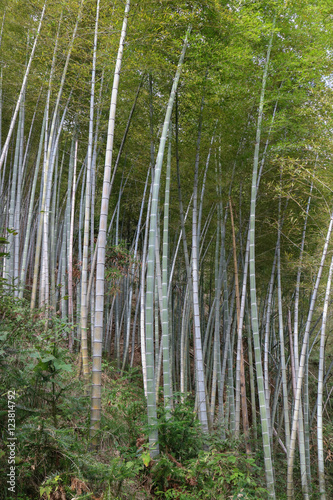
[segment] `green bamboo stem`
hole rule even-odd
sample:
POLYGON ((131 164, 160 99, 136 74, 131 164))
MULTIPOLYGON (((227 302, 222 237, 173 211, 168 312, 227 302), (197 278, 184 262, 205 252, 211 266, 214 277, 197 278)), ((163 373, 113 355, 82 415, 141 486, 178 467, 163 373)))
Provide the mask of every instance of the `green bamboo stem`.
POLYGON ((204 99, 202 97, 199 120, 198 134, 196 150, 196 155, 194 173, 193 194, 192 217, 192 288, 193 312, 194 344, 195 352, 195 370, 196 392, 196 401, 199 419, 203 432, 208 434, 208 425, 205 376, 203 360, 200 320, 199 295, 199 255, 198 247, 199 243, 198 224, 198 175, 200 148, 202 125, 202 118, 204 99))
MULTIPOLYGON (((220 377, 219 355, 220 353, 220 308, 221 286, 222 278, 221 274, 220 243, 220 225, 221 211, 218 210, 217 228, 218 227, 216 238, 215 261, 215 296, 214 301, 215 307, 210 308, 215 311, 213 350, 213 368, 211 388, 211 394, 210 415, 211 425, 213 424, 215 413, 215 406, 217 387, 217 382, 220 377)), ((205 353, 208 340, 208 331, 206 334, 204 341, 203 355, 205 360, 205 353)))
POLYGON ((183 306, 183 312, 181 326, 180 349, 180 392, 185 395, 187 392, 187 360, 188 342, 188 338, 189 334, 188 329, 190 313, 190 298, 189 287, 187 284, 183 306))
POLYGON ((29 244, 33 217, 33 213, 35 200, 35 195, 37 184, 38 175, 40 166, 43 142, 43 137, 45 130, 45 113, 44 116, 41 132, 37 157, 30 195, 30 199, 28 211, 28 215, 25 234, 24 244, 21 263, 21 268, 20 283, 21 285, 19 295, 20 298, 23 298, 24 289, 24 285, 26 280, 28 251, 29 244))
MULTIPOLYGON (((48 208, 50 200, 54 160, 54 152, 57 141, 59 141, 60 129, 56 136, 56 126, 58 118, 58 113, 68 67, 80 19, 82 14, 83 0, 81 0, 75 26, 73 31, 66 58, 58 91, 51 124, 49 132, 48 129, 48 109, 50 97, 52 81, 55 67, 55 62, 61 19, 60 17, 58 32, 55 45, 50 75, 46 111, 45 141, 44 146, 44 159, 42 197, 40 221, 37 236, 34 278, 31 301, 31 308, 35 308, 37 289, 37 273, 40 251, 40 247, 42 243, 41 281, 40 300, 40 304, 48 305, 48 265, 49 225, 49 210, 48 208)), ((70 97, 69 98, 65 110, 67 109, 68 104, 70 97)), ((62 127, 63 119, 60 126, 62 127)))
MULTIPOLYGON (((71 205, 70 216, 70 230, 69 241, 68 264, 68 318, 72 325, 74 321, 73 312, 73 254, 74 226, 75 210, 76 188, 77 155, 78 147, 78 139, 77 137, 74 138, 73 165, 73 179, 71 196, 70 207, 71 205)), ((73 347, 73 337, 72 332, 69 335, 69 350, 72 351, 73 347)))
POLYGON ((24 93, 20 107, 18 127, 20 128, 19 143, 18 171, 14 218, 14 228, 16 228, 14 236, 14 244, 13 267, 13 279, 15 284, 14 291, 14 296, 18 297, 20 284, 19 279, 20 271, 19 267, 20 257, 20 226, 21 228, 20 222, 22 198, 22 189, 24 165, 23 159, 24 139, 25 106, 25 93, 24 93))

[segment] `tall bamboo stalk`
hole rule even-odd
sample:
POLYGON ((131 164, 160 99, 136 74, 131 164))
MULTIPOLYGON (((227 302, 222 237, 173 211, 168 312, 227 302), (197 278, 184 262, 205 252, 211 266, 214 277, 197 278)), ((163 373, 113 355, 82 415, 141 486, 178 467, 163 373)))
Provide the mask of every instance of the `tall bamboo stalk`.
POLYGON ((102 356, 103 328, 104 298, 105 260, 105 252, 108 210, 110 194, 111 169, 114 137, 115 129, 115 118, 121 66, 129 12, 130 6, 130 0, 126 0, 125 11, 121 32, 119 46, 116 63, 111 97, 105 160, 102 198, 100 216, 99 231, 97 243, 98 247, 97 258, 96 281, 95 318, 94 335, 92 349, 92 357, 93 361, 92 372, 91 418, 90 436, 92 437, 93 446, 97 446, 97 433, 100 427, 101 409, 101 388, 102 356))
POLYGON ((323 437, 323 389, 324 367, 325 345, 325 335, 328 312, 329 297, 330 297, 333 268, 333 257, 332 255, 329 271, 324 302, 321 331, 319 356, 318 379, 318 384, 317 419, 317 432, 318 454, 318 472, 320 496, 320 500, 326 500, 325 479, 324 460, 323 437))
POLYGON ((249 427, 247 406, 246 397, 245 371, 244 364, 244 359, 242 335, 242 330, 239 328, 241 309, 239 288, 237 254, 235 230, 232 204, 230 196, 229 201, 232 231, 233 251, 234 268, 236 301, 237 323, 237 353, 236 376, 236 410, 235 414, 236 418, 236 436, 239 431, 239 399, 241 399, 241 403, 243 424, 243 430, 247 453, 250 454, 249 437, 249 427))
POLYGON ((99 0, 97 0, 96 5, 95 30, 94 33, 93 58, 91 79, 90 96, 89 131, 88 140, 87 165, 85 202, 84 231, 83 252, 81 278, 81 320, 80 318, 81 348, 83 374, 85 385, 85 391, 88 392, 88 376, 89 372, 88 363, 87 321, 88 317, 87 291, 88 277, 88 263, 89 241, 89 229, 91 206, 91 183, 92 171, 93 149, 94 121, 95 84, 96 72, 97 45, 98 35, 99 11, 99 0))
POLYGON ((275 493, 274 478, 268 422, 266 400, 263 377, 260 340, 258 319, 255 268, 255 219, 257 191, 257 175, 259 159, 259 152, 262 124, 266 85, 270 56, 273 39, 273 33, 269 41, 267 52, 262 84, 258 116, 255 149, 253 167, 251 197, 250 224, 249 237, 250 235, 250 257, 249 261, 250 277, 251 315, 252 328, 256 368, 257 381, 260 409, 262 431, 262 435, 265 463, 266 481, 269 498, 275 499, 275 493))
POLYGON ((207 408, 204 367, 202 352, 202 345, 200 319, 199 298, 199 276, 198 272, 199 262, 198 246, 199 242, 198 225, 198 175, 202 121, 202 117, 204 98, 202 98, 199 121, 197 144, 194 174, 193 193, 192 218, 192 280, 193 318, 194 340, 196 395, 196 399, 198 410, 199 420, 204 433, 208 433, 208 425, 207 408))
POLYGON ((288 451, 287 488, 287 492, 288 500, 293 500, 293 472, 297 432, 301 399, 301 394, 305 368, 311 323, 318 290, 324 264, 333 227, 333 214, 332 212, 322 254, 321 261, 319 267, 315 284, 313 289, 303 340, 301 353, 300 355, 299 368, 297 380, 297 385, 292 423, 292 428, 290 442, 290 448, 288 451))
POLYGON ((164 404, 168 418, 171 407, 172 382, 170 370, 170 338, 169 315, 168 286, 168 264, 169 242, 169 214, 170 192, 171 164, 171 152, 172 130, 172 126, 170 121, 169 132, 169 143, 167 159, 166 180, 165 190, 164 209, 163 238, 162 274, 162 334, 163 356, 163 374, 164 396, 164 404))
POLYGON ((153 310, 155 287, 155 274, 154 270, 155 264, 155 254, 157 223, 158 202, 161 172, 166 141, 168 133, 173 105, 187 46, 187 43, 190 30, 188 30, 184 42, 182 52, 180 56, 176 73, 174 79, 165 116, 154 173, 154 179, 152 191, 152 197, 149 234, 146 288, 146 350, 147 372, 147 401, 148 423, 151 427, 149 434, 149 440, 151 453, 152 457, 158 454, 157 435, 157 431, 153 426, 156 420, 155 370, 154 365, 154 317, 153 310))

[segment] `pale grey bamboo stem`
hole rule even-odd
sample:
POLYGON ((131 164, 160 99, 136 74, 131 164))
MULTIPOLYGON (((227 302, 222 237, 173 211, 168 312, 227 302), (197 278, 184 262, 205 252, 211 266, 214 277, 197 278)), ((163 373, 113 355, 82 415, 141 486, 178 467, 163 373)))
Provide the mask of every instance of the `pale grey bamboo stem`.
POLYGON ((266 83, 273 38, 272 33, 268 46, 262 84, 258 117, 252 179, 250 221, 250 257, 249 261, 250 281, 251 311, 251 316, 256 369, 257 381, 260 410, 265 465, 266 481, 269 498, 275 499, 275 491, 273 467, 267 414, 266 398, 265 394, 263 378, 259 330, 258 320, 257 301, 255 270, 255 219, 257 191, 257 175, 259 159, 259 151, 261 134, 266 83))
POLYGON ((299 413, 301 401, 301 394, 304 375, 306 356, 308 346, 311 323, 318 290, 323 268, 327 253, 329 242, 333 227, 333 214, 332 212, 321 259, 316 280, 311 299, 303 340, 300 358, 295 401, 292 423, 292 427, 290 445, 288 456, 287 485, 287 492, 288 500, 293 500, 293 472, 296 441, 297 430, 299 418, 299 413))
POLYGON ((330 269, 328 274, 325 297, 324 301, 323 316, 321 328, 319 356, 318 379, 318 391, 317 414, 317 433, 318 455, 318 474, 320 498, 322 500, 326 500, 325 479, 324 445, 323 444, 323 381, 324 375, 325 353, 325 335, 328 310, 328 304, 331 291, 331 287, 333 270, 333 257, 332 255, 330 269))
POLYGON ((162 334, 163 356, 163 375, 164 397, 164 405, 167 412, 167 418, 169 417, 171 408, 171 391, 172 383, 170 371, 170 348, 169 315, 168 286, 168 265, 169 243, 169 214, 170 192, 171 164, 171 152, 172 130, 172 126, 170 121, 169 134, 169 143, 167 160, 166 179, 165 191, 164 210, 163 239, 162 273, 162 334))
POLYGON ((194 174, 193 197, 192 216, 192 281, 193 317, 195 356, 195 369, 196 391, 196 397, 198 408, 198 414, 202 429, 204 433, 208 433, 208 427, 207 406, 204 367, 202 353, 202 346, 200 322, 199 295, 199 280, 198 267, 199 263, 198 246, 198 197, 197 193, 198 189, 198 176, 199 158, 202 123, 202 114, 204 101, 202 98, 199 121, 199 125, 196 156, 194 174))
POLYGON ((87 163, 86 185, 85 202, 84 227, 83 256, 82 261, 81 284, 81 315, 80 322, 81 344, 82 366, 83 376, 85 384, 85 391, 88 392, 88 377, 89 373, 88 360, 87 322, 88 316, 88 302, 87 298, 88 274, 89 229, 91 206, 91 187, 92 169, 93 151, 94 117, 95 84, 96 72, 97 45, 98 37, 99 9, 99 0, 97 0, 96 5, 95 30, 94 35, 93 58, 90 93, 90 103, 89 126, 88 140, 87 163))
POLYGON ((93 344, 92 392, 91 403, 91 421, 90 434, 93 439, 93 446, 97 446, 97 439, 96 435, 100 427, 101 411, 101 382, 102 360, 103 324, 104 300, 105 251, 106 239, 107 221, 110 192, 111 169, 115 126, 115 120, 117 100, 123 51, 130 5, 130 1, 126 0, 125 11, 121 32, 113 83, 110 107, 107 138, 102 196, 100 217, 99 232, 97 244, 98 249, 97 256, 96 283, 95 316, 95 322, 93 344))
POLYGON ((154 180, 153 184, 149 234, 147 275, 146 282, 146 306, 145 310, 146 314, 146 350, 147 372, 147 399, 148 421, 150 428, 149 436, 150 452, 152 456, 158 455, 157 430, 153 426, 156 421, 155 371, 154 366, 154 347, 153 322, 154 318, 153 309, 155 286, 155 275, 154 271, 157 222, 159 189, 161 172, 165 147, 175 95, 185 54, 189 32, 189 29, 186 36, 173 83, 166 112, 154 173, 154 180))

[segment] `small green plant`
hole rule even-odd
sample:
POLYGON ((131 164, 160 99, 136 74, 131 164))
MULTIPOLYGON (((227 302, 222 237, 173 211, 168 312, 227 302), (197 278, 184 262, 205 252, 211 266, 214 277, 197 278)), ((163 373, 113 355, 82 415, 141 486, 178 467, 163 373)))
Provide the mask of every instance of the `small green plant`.
POLYGON ((185 466, 164 456, 156 463, 152 470, 155 488, 155 493, 158 497, 168 499, 176 498, 183 499, 209 499, 213 500, 232 499, 257 500, 267 498, 267 491, 261 485, 258 478, 262 476, 261 470, 255 463, 254 459, 236 455, 231 452, 227 453, 220 453, 214 449, 208 452, 203 452, 195 459, 190 460, 185 466))
POLYGON ((50 478, 49 478, 44 481, 42 486, 40 486, 39 491, 41 497, 45 496, 47 500, 49 500, 51 496, 51 493, 56 489, 58 489, 60 478, 59 474, 55 476, 50 478))
POLYGON ((131 460, 136 456, 137 450, 136 443, 138 438, 142 433, 143 427, 146 421, 146 405, 142 389, 141 388, 142 380, 138 373, 133 370, 119 377, 111 364, 105 368, 104 374, 106 382, 102 400, 102 409, 103 407, 101 426, 103 437, 103 445, 115 448, 121 453, 126 460, 131 460))
MULTIPOLYGON (((6 245, 10 243, 9 242, 6 238, 2 237, 0 237, 0 246, 6 245)), ((0 251, 0 257, 8 257, 9 255, 9 253, 7 252, 0 251)))
POLYGON ((132 262, 132 255, 126 247, 125 242, 121 241, 119 245, 108 245, 106 249, 106 271, 105 276, 106 280, 109 284, 108 288, 108 292, 111 296, 119 292, 119 282, 122 276, 126 275, 132 262))
POLYGON ((127 483, 133 481, 136 476, 144 469, 143 463, 137 460, 135 461, 126 461, 119 457, 115 457, 110 464, 108 484, 109 482, 109 488, 116 492, 116 496, 120 495, 121 488, 124 481, 127 480, 127 483))
POLYGON ((170 458, 171 456, 162 455, 152 468, 151 473, 153 479, 154 491, 157 496, 164 498, 176 498, 169 495, 171 491, 175 490, 180 491, 186 487, 186 481, 188 470, 184 466, 179 463, 178 464, 170 458), (169 497, 164 495, 168 493, 169 497))
POLYGON ((159 438, 159 444, 161 452, 169 453, 178 460, 183 461, 196 457, 203 445, 203 439, 198 419, 194 410, 194 405, 190 398, 186 398, 183 402, 176 404, 170 415, 165 411, 164 407, 160 407, 158 411, 158 419, 157 426, 159 438))
MULTIPOLYGON (((155 497, 180 500, 201 499, 224 500, 239 499, 258 500, 267 496, 261 482, 264 478, 263 472, 252 458, 246 456, 243 443, 231 438, 222 441, 218 432, 211 438, 209 451, 204 450, 204 441, 194 409, 194 401, 189 397, 182 402, 179 394, 173 396, 180 401, 168 415, 162 406, 158 412, 159 418, 156 424, 159 435, 160 456, 153 461, 145 445, 146 405, 143 393, 141 372, 134 369, 120 376, 114 364, 103 360, 104 384, 102 396, 101 449, 92 452, 89 447, 88 401, 84 395, 82 382, 73 377, 75 355, 68 353, 67 343, 68 323, 58 318, 46 319, 43 311, 31 312, 27 303, 4 294, 0 298, 0 388, 2 394, 14 389, 16 393, 17 481, 17 498, 23 500, 43 496, 43 500, 53 500, 54 495, 72 499, 74 489, 77 498, 91 498, 104 492, 106 498, 115 499, 150 498, 155 497)), ((6 470, 6 442, 0 446, 0 496, 5 498, 6 470)), ((6 436, 6 420, 0 418, 1 433, 6 436)), ((0 401, 0 416, 5 415, 7 410, 3 405, 4 397, 0 401)))

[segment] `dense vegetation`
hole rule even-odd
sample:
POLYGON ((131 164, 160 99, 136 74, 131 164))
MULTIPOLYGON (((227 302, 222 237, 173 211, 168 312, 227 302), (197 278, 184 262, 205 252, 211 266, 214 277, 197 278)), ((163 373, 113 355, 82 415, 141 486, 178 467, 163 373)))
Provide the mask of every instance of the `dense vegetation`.
POLYGON ((97 0, 26 1, 6 0, 1 3, 0 68, 0 380, 1 399, 0 498, 65 500, 71 498, 213 498, 327 499, 332 496, 333 470, 331 287, 333 267, 331 236, 333 225, 332 194, 332 8, 327 1, 242 0, 185 2, 146 0, 137 3, 97 0), (16 486, 7 487, 10 473, 16 486))
MULTIPOLYGON (((146 436, 147 422, 141 375, 137 366, 120 376, 114 363, 104 361, 101 436, 101 445, 95 452, 90 446, 88 421, 86 417, 88 398, 84 396, 76 357, 69 354, 65 337, 69 325, 57 319, 47 328, 43 317, 31 313, 24 302, 6 297, 1 301, 1 314, 6 317, 2 343, 1 386, 3 391, 16 390, 17 448, 17 499, 37 498, 44 493, 47 498, 103 498, 126 498, 179 498, 179 492, 183 492, 182 498, 223 498, 243 492, 246 498, 263 498, 262 471, 256 462, 260 460, 260 452, 246 459, 241 441, 233 438, 223 439, 216 433, 204 441, 194 412, 190 394, 183 402, 179 401, 170 419, 166 419, 165 411, 160 407, 158 426, 161 457, 157 460, 150 460, 146 436), (13 333, 4 339, 6 330, 13 333), (203 452, 203 441, 208 445, 203 452)), ((7 454, 1 450, 1 498, 7 498, 6 477, 7 454)), ((2 418, 1 432, 6 434, 6 420, 2 418)), ((6 415, 7 409, 2 398, 1 413, 6 415)))

